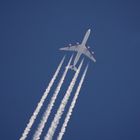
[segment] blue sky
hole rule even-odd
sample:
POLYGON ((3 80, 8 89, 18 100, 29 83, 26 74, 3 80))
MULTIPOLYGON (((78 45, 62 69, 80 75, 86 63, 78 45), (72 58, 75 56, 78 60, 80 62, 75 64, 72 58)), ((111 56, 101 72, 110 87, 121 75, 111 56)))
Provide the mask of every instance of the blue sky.
MULTIPOLYGON (((91 28, 91 33, 88 44, 95 53, 95 56, 97 60, 96 64, 91 63, 82 89, 64 138, 64 140, 73 140, 77 139, 82 140, 140 140, 140 88, 139 84, 140 78, 139 72, 140 68, 139 62, 140 58, 139 51, 140 53, 140 2, 137 0, 105 0, 82 0, 72 1, 63 0, 59 1, 53 0, 44 0, 42 1, 0 1, 0 62, 1 66, 0 71, 0 106, 1 110, 0 121, 0 139, 5 140, 15 140, 20 137, 36 105, 53 75, 58 64, 65 53, 59 52, 58 49, 67 45, 82 41, 84 34, 88 28, 91 28)), ((40 115, 35 124, 29 138, 30 140, 39 121, 40 115)), ((70 73, 66 81, 65 85, 66 87, 73 73, 70 73)), ((43 134, 44 135, 47 131, 47 125, 43 134)), ((86 57, 85 64, 89 61, 86 57)), ((71 56, 69 52, 68 57, 71 56)), ((46 101, 46 107, 48 102, 46 101)))

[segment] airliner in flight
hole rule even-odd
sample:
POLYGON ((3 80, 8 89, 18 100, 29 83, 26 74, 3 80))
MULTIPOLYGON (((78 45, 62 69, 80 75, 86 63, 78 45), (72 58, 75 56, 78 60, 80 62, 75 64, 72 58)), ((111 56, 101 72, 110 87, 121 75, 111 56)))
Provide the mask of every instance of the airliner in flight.
POLYGON ((93 61, 96 62, 95 58, 93 56, 94 52, 90 52, 89 49, 88 45, 87 47, 86 44, 88 39, 91 31, 92 30, 88 29, 83 39, 81 44, 77 43, 77 44, 73 46, 70 44, 69 43, 69 47, 60 48, 59 50, 68 51, 73 51, 77 52, 77 54, 74 60, 74 62, 69 68, 75 71, 77 70, 76 65, 77 64, 79 59, 82 54, 86 56, 93 61))

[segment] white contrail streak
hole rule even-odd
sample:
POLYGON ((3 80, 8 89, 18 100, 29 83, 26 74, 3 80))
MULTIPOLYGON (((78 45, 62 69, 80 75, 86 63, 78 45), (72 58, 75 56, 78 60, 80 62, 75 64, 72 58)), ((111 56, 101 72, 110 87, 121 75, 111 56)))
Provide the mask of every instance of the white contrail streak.
POLYGON ((62 140, 62 138, 66 130, 66 128, 70 119, 71 116, 76 103, 76 101, 79 95, 80 91, 81 88, 85 78, 87 72, 88 66, 87 66, 83 74, 77 89, 72 101, 70 107, 66 116, 63 124, 61 128, 61 130, 57 138, 57 140, 62 140))
POLYGON ((65 57, 64 56, 60 63, 55 73, 48 86, 46 90, 41 98, 41 99, 38 104, 29 121, 20 139, 18 140, 25 140, 27 137, 28 133, 29 133, 34 122, 40 110, 43 105, 44 102, 47 97, 50 90, 55 80, 56 79, 59 72, 64 61, 65 57))
POLYGON ((72 57, 71 57, 66 68, 65 69, 65 70, 61 78, 55 91, 53 95, 47 108, 44 114, 43 115, 43 116, 39 125, 38 126, 38 127, 33 137, 33 140, 39 140, 40 138, 40 136, 44 128, 46 123, 47 123, 48 118, 50 114, 56 100, 59 92, 63 83, 65 78, 68 71, 68 69, 71 63, 72 59, 72 57))
POLYGON ((83 60, 80 64, 80 67, 79 65, 78 69, 75 74, 67 90, 65 95, 62 100, 60 105, 57 111, 57 113, 56 113, 54 118, 48 131, 48 132, 45 137, 44 140, 52 140, 53 136, 58 125, 62 115, 64 111, 65 107, 67 103, 71 93, 76 81, 78 76, 83 63, 83 60))

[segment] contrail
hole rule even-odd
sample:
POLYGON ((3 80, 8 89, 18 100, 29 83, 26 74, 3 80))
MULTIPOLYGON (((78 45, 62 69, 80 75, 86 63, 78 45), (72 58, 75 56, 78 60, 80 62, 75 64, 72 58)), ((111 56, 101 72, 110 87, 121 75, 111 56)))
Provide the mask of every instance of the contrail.
POLYGON ((78 76, 83 63, 83 59, 82 62, 81 62, 79 67, 78 68, 78 69, 75 74, 67 90, 65 95, 62 100, 60 105, 57 111, 57 113, 56 113, 54 118, 48 131, 48 132, 45 137, 44 140, 52 140, 54 134, 57 127, 59 123, 59 119, 60 120, 63 113, 66 105, 70 96, 71 93, 76 81, 78 76))
POLYGON ((20 139, 21 140, 25 140, 27 137, 28 133, 29 133, 34 122, 41 108, 42 107, 45 100, 48 95, 49 92, 58 74, 65 59, 65 57, 63 57, 63 58, 58 66, 58 67, 55 73, 48 86, 46 90, 40 100, 37 106, 30 119, 20 139))
POLYGON ((59 92, 63 83, 65 78, 68 71, 68 67, 70 66, 72 59, 73 56, 72 56, 69 61, 67 67, 66 67, 64 72, 61 78, 55 91, 53 95, 47 108, 44 114, 43 115, 43 116, 39 125, 38 126, 38 127, 33 137, 33 140, 39 140, 40 138, 40 136, 43 130, 45 125, 47 122, 49 116, 56 100, 59 92))
POLYGON ((57 140, 62 140, 62 138, 66 130, 66 128, 70 119, 71 116, 76 103, 76 101, 80 92, 80 90, 82 86, 84 80, 87 72, 88 66, 87 66, 83 74, 77 89, 72 101, 70 107, 66 116, 63 124, 61 128, 61 130, 57 138, 57 140))

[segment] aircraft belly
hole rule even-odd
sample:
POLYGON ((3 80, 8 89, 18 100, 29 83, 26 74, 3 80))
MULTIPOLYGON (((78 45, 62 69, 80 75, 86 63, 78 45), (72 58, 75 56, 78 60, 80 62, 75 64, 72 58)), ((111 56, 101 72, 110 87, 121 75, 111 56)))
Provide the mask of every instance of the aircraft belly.
POLYGON ((76 65, 81 55, 81 53, 78 53, 76 56, 75 60, 74 61, 74 67, 76 65))

